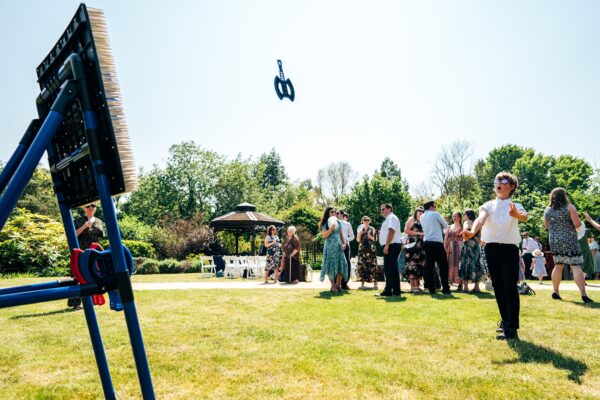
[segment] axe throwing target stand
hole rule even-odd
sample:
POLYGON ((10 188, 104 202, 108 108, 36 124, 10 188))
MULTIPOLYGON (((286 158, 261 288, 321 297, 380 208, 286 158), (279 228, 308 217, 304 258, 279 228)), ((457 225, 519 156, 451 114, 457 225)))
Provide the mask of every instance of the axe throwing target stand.
POLYGON ((78 297, 82 297, 83 307, 104 394, 106 400, 116 398, 92 298, 100 296, 109 293, 110 308, 124 313, 142 394, 144 399, 155 399, 154 391, 130 279, 133 268, 132 256, 122 243, 112 196, 131 191, 135 188, 137 178, 122 109, 119 89, 102 11, 81 5, 54 47, 37 69, 38 81, 42 90, 36 100, 39 118, 32 121, 12 156, 0 174, 0 230, 4 226, 43 155, 47 151, 52 178, 71 255, 71 279, 24 286, 0 289, 0 308, 78 297), (71 210, 99 199, 102 205, 110 244, 110 250, 92 249, 80 250, 71 210))

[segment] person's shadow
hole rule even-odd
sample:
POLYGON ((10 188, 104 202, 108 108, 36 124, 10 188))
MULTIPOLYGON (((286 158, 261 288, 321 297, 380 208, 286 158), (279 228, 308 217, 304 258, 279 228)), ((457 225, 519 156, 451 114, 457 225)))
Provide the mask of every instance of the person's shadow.
POLYGON ((551 363, 555 368, 569 371, 568 379, 581 385, 581 378, 586 372, 588 368, 586 364, 576 359, 564 355, 548 348, 525 341, 521 340, 509 340, 508 343, 510 347, 518 353, 518 358, 497 363, 502 364, 525 363, 535 362, 536 363, 551 363))

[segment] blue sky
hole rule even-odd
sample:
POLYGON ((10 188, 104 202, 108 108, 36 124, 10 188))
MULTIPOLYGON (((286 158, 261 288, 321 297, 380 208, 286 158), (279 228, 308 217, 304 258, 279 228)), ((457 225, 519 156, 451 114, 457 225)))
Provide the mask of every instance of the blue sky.
MULTIPOLYGON (((256 157, 274 147, 281 155, 292 179, 316 178, 317 170, 333 161, 348 160, 360 175, 374 171, 386 156, 393 158, 413 186, 427 179, 440 147, 460 138, 473 143, 476 157, 482 157, 493 148, 508 143, 530 146, 546 154, 574 154, 600 167, 599 110, 600 99, 600 2, 594 1, 232 1, 95 1, 86 4, 105 10, 137 164, 146 168, 166 160, 169 146, 188 139, 229 157, 256 157), (279 101, 272 86, 279 58, 283 60, 285 74, 294 82, 296 102, 279 101)), ((6 162, 35 112, 34 101, 37 91, 35 68, 65 28, 79 2, 73 1, 48 2, 26 0, 0 2, 0 144, 0 159, 6 162)))

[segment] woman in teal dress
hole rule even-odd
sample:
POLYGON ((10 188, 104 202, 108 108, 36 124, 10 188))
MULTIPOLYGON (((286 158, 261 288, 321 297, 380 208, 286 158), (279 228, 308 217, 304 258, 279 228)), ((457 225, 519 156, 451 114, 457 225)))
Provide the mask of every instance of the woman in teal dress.
POLYGON ((340 222, 335 217, 335 210, 331 207, 327 207, 319 224, 324 240, 325 238, 322 264, 320 276, 320 280, 324 281, 326 275, 330 279, 332 293, 341 291, 341 287, 342 279, 347 282, 348 278, 348 266, 343 251, 346 241, 342 231, 340 222))

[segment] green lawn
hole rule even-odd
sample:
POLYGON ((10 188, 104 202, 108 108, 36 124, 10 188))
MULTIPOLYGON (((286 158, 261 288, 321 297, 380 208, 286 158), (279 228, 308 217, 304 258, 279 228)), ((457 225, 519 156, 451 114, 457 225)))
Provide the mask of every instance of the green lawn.
MULTIPOLYGON (((180 290, 135 292, 156 391, 158 399, 362 399, 369 398, 392 399, 434 398, 479 399, 591 399, 600 397, 600 359, 597 355, 600 332, 598 326, 599 306, 583 307, 576 292, 563 292, 564 302, 551 301, 546 291, 522 299, 522 319, 521 342, 512 344, 495 340, 496 308, 493 295, 407 296, 401 300, 374 299, 372 292, 353 291, 345 295, 334 295, 316 290, 180 290)), ((65 311, 65 300, 0 310, 0 399, 94 399, 103 397, 82 311, 65 311)), ((124 399, 140 398, 139 387, 122 314, 101 306, 97 309, 115 387, 124 399)), ((36 281, 24 278, 0 281, 1 286, 36 281)))

